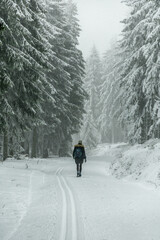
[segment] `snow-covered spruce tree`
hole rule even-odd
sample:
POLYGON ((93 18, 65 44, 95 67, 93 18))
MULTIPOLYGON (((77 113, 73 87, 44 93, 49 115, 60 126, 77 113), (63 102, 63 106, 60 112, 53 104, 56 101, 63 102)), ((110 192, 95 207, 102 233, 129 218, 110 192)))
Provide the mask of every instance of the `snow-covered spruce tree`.
POLYGON ((46 6, 47 12, 47 20, 50 25, 55 31, 55 36, 49 39, 49 41, 52 47, 54 54, 49 60, 53 63, 55 67, 54 71, 47 72, 47 79, 51 79, 51 84, 53 87, 52 96, 55 101, 53 102, 50 98, 46 99, 43 105, 43 118, 45 119, 46 125, 43 126, 43 131, 40 131, 42 129, 39 129, 41 136, 42 134, 42 141, 41 139, 42 144, 43 154, 49 148, 54 154, 58 154, 61 143, 63 141, 64 137, 61 118, 62 114, 67 117, 68 117, 66 105, 68 104, 67 99, 70 89, 71 84, 70 83, 70 78, 69 73, 64 69, 67 64, 64 54, 66 50, 64 44, 66 37, 68 34, 65 29, 66 22, 66 18, 64 12, 65 4, 61 1, 56 1, 58 0, 53 1, 47 0, 46 2, 47 8, 46 6))
POLYGON ((100 88, 99 89, 102 80, 101 77, 101 63, 100 58, 98 52, 95 47, 93 47, 91 53, 91 54, 87 60, 86 65, 86 75, 84 79, 85 86, 84 84, 84 86, 86 90, 89 95, 89 99, 86 101, 85 106, 86 114, 84 117, 84 124, 81 133, 81 138, 85 140, 85 144, 91 147, 95 147, 100 140, 100 133, 98 127, 98 118, 101 113, 101 109, 99 108, 98 107, 99 100, 100 88), (85 129, 87 129, 88 128, 87 132, 85 129))
POLYGON ((33 119, 38 119, 38 112, 41 112, 41 108, 40 103, 42 99, 42 91, 43 93, 45 79, 44 74, 44 67, 46 67, 47 58, 46 53, 46 40, 43 33, 45 18, 41 6, 37 2, 32 0, 30 1, 8 1, 4 0, 0 7, 0 13, 1 19, 4 23, 5 30, 1 36, 0 54, 1 62, 1 86, 3 86, 1 89, 0 101, 1 115, 1 124, 2 122, 1 130, 6 133, 7 129, 15 129, 15 134, 17 128, 23 128, 30 125, 33 119))
POLYGON ((24 62, 27 61, 23 55, 23 52, 19 49, 19 45, 16 38, 17 37, 14 32, 20 20, 20 16, 19 12, 16 14, 18 6, 12 1, 3 1, 0 7, 0 11, 1 21, 4 26, 4 30, 1 34, 0 41, 1 39, 0 48, 0 62, 1 60, 0 69, 0 86, 1 84, 0 91, 0 124, 1 124, 0 128, 1 132, 4 136, 3 146, 3 159, 5 160, 8 154, 8 130, 9 126, 13 124, 13 120, 16 116, 14 109, 16 110, 15 106, 17 103, 13 97, 18 97, 17 89, 15 93, 15 73, 18 72, 24 62))
POLYGON ((145 94, 146 98, 146 102, 145 121, 147 133, 149 138, 154 137, 160 138, 160 107, 159 109, 160 103, 160 1, 154 0, 155 1, 146 2, 146 8, 148 9, 147 20, 148 24, 147 25, 147 35, 146 44, 143 49, 143 53, 145 57, 146 61, 146 68, 147 68, 143 85, 143 90, 145 94), (148 131, 149 128, 149 133, 148 131))
POLYGON ((81 140, 82 138, 85 145, 86 145, 88 149, 92 149, 92 148, 97 146, 97 145, 100 141, 100 133, 98 132, 97 125, 96 125, 94 120, 93 118, 93 114, 90 108, 89 110, 88 108, 87 113, 85 116, 84 122, 81 132, 81 140))
POLYGON ((124 1, 132 8, 129 18, 123 21, 125 25, 123 32, 123 37, 121 47, 125 55, 126 60, 123 67, 123 71, 121 79, 121 94, 120 98, 124 107, 122 115, 120 117, 123 123, 128 126, 128 136, 130 141, 142 143, 152 136, 156 136, 154 133, 156 129, 156 125, 158 117, 158 111, 156 109, 158 99, 159 79, 159 48, 158 44, 159 40, 159 2, 155 0, 143 0, 137 1, 128 0, 124 1))
POLYGON ((119 61, 121 60, 120 56, 118 56, 118 48, 117 43, 114 43, 111 47, 111 49, 106 52, 103 59, 102 64, 102 82, 103 82, 100 87, 100 100, 98 104, 99 109, 101 109, 101 112, 98 119, 99 128, 101 132, 101 141, 104 142, 112 142, 112 143, 123 140, 122 130, 119 124, 118 120, 118 116, 121 110, 121 107, 119 101, 116 101, 117 95, 119 91, 119 86, 118 82, 120 73, 119 61))
MULTIPOLYGON (((40 76, 35 75, 35 79, 41 77, 41 84, 40 88, 42 92, 41 95, 41 99, 42 99, 40 107, 42 108, 43 104, 43 102, 49 101, 53 103, 54 101, 54 97, 53 99, 52 92, 54 91, 54 87, 51 80, 50 79, 46 77, 47 73, 52 71, 55 69, 54 64, 50 60, 54 54, 52 50, 52 46, 48 40, 54 37, 54 31, 52 31, 51 26, 47 23, 46 14, 46 9, 41 3, 37 3, 37 1, 35 0, 30 0, 29 11, 32 17, 33 21, 32 25, 28 27, 30 27, 30 31, 34 39, 33 40, 34 45, 35 43, 35 48, 37 52, 38 56, 36 56, 37 60, 41 67, 40 76)), ((34 126, 33 128, 32 137, 32 146, 31 157, 35 157, 37 156, 38 148, 38 128, 41 124, 37 122, 34 126)), ((41 116, 42 121, 41 121, 44 126, 45 123, 46 125, 45 120, 43 115, 39 115, 39 117, 41 116)), ((42 112, 43 114, 43 109, 38 113, 42 112)), ((31 53, 32 55, 32 50, 31 53)))
MULTIPOLYGON (((76 133, 80 132, 81 127, 83 123, 83 114, 85 113, 84 104, 85 100, 88 96, 84 88, 83 82, 85 65, 82 53, 77 47, 78 45, 78 38, 80 33, 80 29, 79 24, 77 17, 77 8, 75 4, 74 4, 72 0, 67 1, 66 15, 67 19, 68 31, 71 37, 69 51, 70 51, 69 63, 67 67, 68 70, 67 70, 70 74, 71 85, 71 89, 70 94, 68 99, 69 105, 70 103, 69 109, 71 124, 69 127, 68 131, 70 132, 70 136, 71 136, 76 133)), ((69 46, 69 42, 66 42, 66 46, 69 46)))
POLYGON ((44 118, 47 125, 43 127, 43 148, 51 150, 55 154, 66 155, 69 149, 71 142, 71 136, 78 128, 80 124, 82 117, 84 102, 85 92, 82 86, 82 78, 84 65, 83 60, 82 53, 77 49, 79 32, 79 26, 76 17, 76 10, 74 4, 72 3, 67 4, 62 1, 54 1, 46 0, 47 8, 47 22, 51 25, 55 32, 54 37, 48 40, 52 46, 52 50, 55 54, 49 59, 54 65, 56 70, 47 73, 47 78, 51 80, 51 83, 54 88, 52 95, 55 101, 52 101, 48 98, 45 102, 43 107, 44 111, 44 118))
POLYGON ((96 120, 100 113, 100 111, 98 107, 99 97, 99 92, 100 88, 99 88, 102 82, 102 75, 101 62, 98 51, 97 50, 95 46, 94 46, 91 51, 91 53, 87 61, 87 75, 85 79, 85 83, 89 91, 90 100, 90 107, 93 114, 93 116, 94 122, 96 120))

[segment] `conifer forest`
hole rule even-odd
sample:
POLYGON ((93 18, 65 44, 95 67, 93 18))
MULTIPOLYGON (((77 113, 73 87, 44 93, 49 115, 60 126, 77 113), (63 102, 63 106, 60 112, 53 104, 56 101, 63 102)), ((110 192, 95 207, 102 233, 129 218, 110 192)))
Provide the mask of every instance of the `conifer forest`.
POLYGON ((85 60, 79 46, 79 38, 81 31, 76 4, 71 0, 1 0, 0 9, 0 149, 1 159, 5 160, 9 156, 14 156, 18 158, 19 154, 26 154, 33 158, 40 157, 46 158, 49 154, 63 156, 70 156, 73 135, 78 135, 88 148, 95 147, 98 143, 115 142, 143 143, 152 138, 160 138, 160 0, 124 0, 125 4, 130 8, 130 12, 122 22, 123 28, 120 38, 112 43, 110 48, 101 57, 95 45, 93 46, 89 57, 85 60))

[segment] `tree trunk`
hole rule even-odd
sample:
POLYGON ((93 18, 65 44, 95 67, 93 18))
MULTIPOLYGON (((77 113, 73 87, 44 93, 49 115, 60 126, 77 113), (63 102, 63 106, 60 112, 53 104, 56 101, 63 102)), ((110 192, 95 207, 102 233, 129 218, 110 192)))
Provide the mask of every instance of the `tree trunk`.
POLYGON ((25 153, 26 154, 29 156, 29 151, 30 147, 29 149, 29 143, 28 139, 25 139, 24 145, 25 153))
POLYGON ((116 143, 115 142, 115 131, 114 118, 112 120, 112 127, 111 131, 112 137, 112 144, 116 143))
POLYGON ((49 154, 48 156, 48 136, 44 135, 46 136, 43 136, 43 152, 42 157, 44 158, 48 158, 49 154))
POLYGON ((31 154, 31 158, 36 158, 37 156, 37 138, 38 140, 37 133, 37 128, 35 127, 33 128, 32 137, 32 147, 31 154))
POLYGON ((8 155, 8 133, 6 129, 4 130, 3 141, 3 161, 5 161, 7 159, 8 155))
POLYGON ((11 137, 9 141, 9 155, 12 156, 14 155, 13 142, 13 138, 11 137))

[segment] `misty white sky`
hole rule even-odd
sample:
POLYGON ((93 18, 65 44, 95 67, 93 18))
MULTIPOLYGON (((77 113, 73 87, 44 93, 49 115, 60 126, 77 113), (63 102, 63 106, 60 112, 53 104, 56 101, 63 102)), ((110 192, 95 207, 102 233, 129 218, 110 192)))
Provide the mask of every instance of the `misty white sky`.
POLYGON ((128 9, 125 5, 121 3, 121 0, 73 0, 77 5, 78 13, 78 17, 80 21, 80 25, 82 30, 81 35, 79 40, 80 44, 80 48, 83 52, 85 59, 89 55, 93 45, 95 45, 100 54, 103 54, 109 47, 111 43, 121 32, 123 25, 120 21, 124 19, 127 15, 128 9))

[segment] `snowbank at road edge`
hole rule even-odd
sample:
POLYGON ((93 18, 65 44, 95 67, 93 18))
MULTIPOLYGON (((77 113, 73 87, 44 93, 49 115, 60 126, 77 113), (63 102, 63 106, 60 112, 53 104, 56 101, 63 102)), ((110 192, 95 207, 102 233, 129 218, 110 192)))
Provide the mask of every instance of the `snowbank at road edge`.
POLYGON ((92 151, 90 155, 93 156, 99 156, 108 157, 111 159, 110 168, 110 173, 117 178, 122 178, 127 180, 150 184, 157 188, 160 187, 160 139, 152 139, 143 144, 137 144, 133 146, 125 143, 109 144, 101 144, 97 146, 97 148, 92 151))
POLYGON ((156 187, 156 188, 160 186, 160 140, 158 139, 152 139, 141 145, 139 144, 132 146, 125 144, 114 144, 109 147, 107 153, 111 158, 112 159, 110 167, 111 174, 115 176, 117 178, 123 178, 129 180, 135 180, 139 182, 147 183, 151 184, 156 187))

